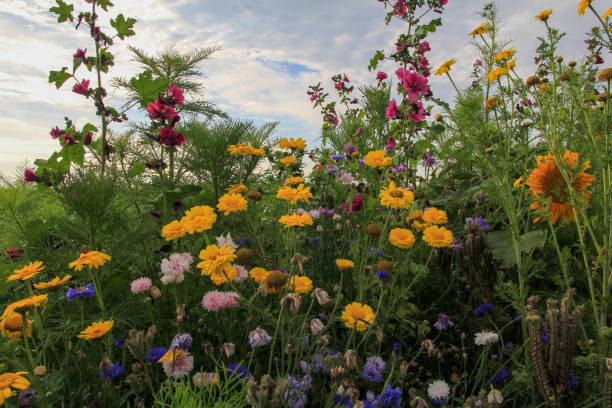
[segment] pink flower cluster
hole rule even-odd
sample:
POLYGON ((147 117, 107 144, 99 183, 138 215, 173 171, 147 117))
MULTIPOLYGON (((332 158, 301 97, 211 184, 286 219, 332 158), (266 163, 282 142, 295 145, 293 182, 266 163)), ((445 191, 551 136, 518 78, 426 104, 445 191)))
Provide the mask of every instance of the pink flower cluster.
POLYGON ((174 129, 175 125, 181 120, 174 107, 184 104, 184 94, 182 90, 175 85, 169 83, 169 88, 165 97, 161 97, 154 101, 148 104, 147 110, 152 120, 160 122, 155 125, 162 127, 159 132, 159 137, 153 137, 160 143, 171 148, 182 145, 186 140, 181 132, 176 132, 174 129))
POLYGON ((181 283, 184 279, 184 273, 190 270, 193 259, 189 253, 185 253, 181 254, 173 254, 168 258, 161 261, 161 274, 162 272, 161 282, 166 285, 170 283, 181 283))
POLYGON ((232 308, 237 306, 239 297, 238 293, 234 292, 223 292, 215 290, 206 293, 203 297, 202 302, 203 307, 210 312, 216 312, 224 308, 232 308))

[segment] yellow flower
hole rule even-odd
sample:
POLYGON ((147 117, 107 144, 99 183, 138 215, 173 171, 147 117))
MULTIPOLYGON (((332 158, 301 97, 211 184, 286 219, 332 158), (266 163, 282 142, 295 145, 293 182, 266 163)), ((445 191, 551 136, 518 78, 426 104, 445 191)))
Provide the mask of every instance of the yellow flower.
POLYGON ((263 268, 259 267, 254 267, 249 271, 249 275, 251 279, 253 279, 256 283, 260 283, 265 282, 270 272, 267 270, 263 268))
POLYGON ((281 271, 277 270, 272 270, 274 271, 270 271, 265 281, 262 285, 265 289, 267 293, 277 293, 286 288, 289 279, 289 275, 281 271))
POLYGON ((44 295, 36 295, 20 300, 14 302, 8 305, 0 318, 0 319, 4 319, 8 317, 12 312, 21 312, 29 310, 35 307, 43 306, 48 296, 47 294, 44 295))
POLYGON ((299 176, 295 176, 285 179, 284 184, 285 185, 295 185, 303 183, 305 181, 304 178, 303 178, 299 176))
POLYGON ((170 347, 168 350, 157 362, 160 363, 166 362, 171 363, 175 360, 174 359, 184 353, 183 349, 177 348, 173 350, 170 347))
POLYGON ((448 60, 441 65, 434 74, 437 76, 440 76, 450 71, 451 70, 451 66, 456 63, 456 61, 453 57, 452 59, 448 60))
POLYGON ((477 35, 481 35, 489 31, 490 22, 485 22, 476 28, 471 32, 467 35, 470 36, 472 36, 474 40, 476 36, 477 35))
POLYGON ((3 405, 6 399, 16 394, 15 391, 11 390, 11 387, 15 389, 24 390, 30 386, 30 382, 22 376, 29 373, 24 371, 23 372, 7 373, 0 375, 0 405, 3 405))
POLYGON ((434 208, 430 208, 425 210, 423 214, 423 220, 428 223, 433 224, 445 224, 447 221, 447 215, 445 211, 434 208))
POLYGON ((581 16, 585 14, 587 7, 589 7, 591 0, 581 0, 578 7, 577 11, 578 15, 582 15, 581 16))
POLYGON ((407 209, 411 206, 414 201, 414 196, 413 192, 406 188, 396 187, 394 181, 391 181, 388 186, 382 189, 379 195, 381 199, 381 205, 391 208, 396 209, 407 209))
POLYGON ((94 322, 81 332, 77 337, 87 340, 95 339, 99 338, 103 336, 112 328, 114 324, 113 320, 109 321, 102 321, 94 322))
POLYGON ((488 82, 497 81, 500 76, 504 75, 508 75, 509 71, 507 68, 503 68, 499 67, 501 68, 496 68, 492 70, 488 73, 487 78, 488 82))
POLYGON ((520 177, 514 181, 513 186, 516 188, 521 187, 523 184, 523 178, 522 176, 520 177))
POLYGON ((509 71, 515 68, 516 64, 516 57, 515 59, 508 61, 506 65, 506 70, 509 71))
POLYGON ((162 236, 167 240, 165 241, 170 241, 184 236, 186 232, 185 223, 174 220, 162 228, 162 236))
POLYGON ((237 271, 235 267, 228 263, 224 265, 223 264, 222 268, 210 274, 210 278, 213 283, 218 286, 224 283, 229 281, 233 281, 237 276, 237 271))
POLYGON ((420 232, 421 232, 430 225, 430 224, 426 222, 423 218, 424 211, 420 210, 412 210, 407 218, 407 222, 411 224, 414 229, 420 232))
POLYGON ((408 229, 399 228, 395 228, 390 231, 389 235, 389 239, 392 244, 397 247, 404 249, 408 249, 412 247, 415 242, 415 238, 412 232, 408 229))
POLYGON ((216 208, 220 211, 224 211, 224 215, 228 215, 233 212, 243 211, 247 209, 247 202, 241 194, 232 194, 228 193, 220 197, 216 208))
POLYGON ((344 310, 341 317, 344 322, 346 327, 350 329, 354 328, 358 331, 363 331, 374 321, 375 317, 374 313, 371 307, 365 304, 362 304, 358 302, 354 302, 347 305, 344 310))
POLYGON ((236 145, 232 145, 228 146, 228 151, 232 156, 239 155, 265 156, 265 151, 261 148, 255 148, 249 145, 241 144, 236 145))
POLYGON ((313 197, 309 187, 304 188, 304 184, 300 184, 296 189, 289 187, 280 187, 276 194, 277 198, 288 200, 291 204, 295 204, 297 201, 301 200, 309 203, 309 199, 313 197))
POLYGON ((375 150, 367 153, 364 159, 364 163, 369 166, 379 168, 381 169, 385 167, 390 165, 392 161, 391 158, 385 156, 385 151, 381 150, 375 150))
POLYGON ((430 226, 424 230, 422 239, 430 246, 439 248, 446 247, 450 247, 453 241, 453 237, 452 232, 444 227, 430 226))
POLYGON ((342 270, 354 267, 354 262, 350 260, 346 259, 336 259, 336 261, 335 261, 338 268, 338 269, 342 270))
MULTIPOLYGON (((23 335, 23 315, 19 313, 15 312, 10 312, 7 316, 0 321, 0 331, 4 337, 11 339, 20 339, 23 335)), ((27 331, 27 336, 31 338, 31 329, 32 327, 30 319, 26 319, 27 331)))
POLYGON ((226 246, 217 247, 217 245, 208 245, 205 249, 200 251, 199 258, 203 260, 196 266, 202 270, 202 275, 210 275, 214 273, 222 272, 223 268, 235 260, 237 256, 234 249, 232 247, 226 246))
POLYGON ((300 294, 308 293, 312 291, 313 287, 313 284, 311 279, 305 276, 294 275, 291 278, 288 286, 290 291, 300 294))
POLYGON ((196 232, 200 233, 206 230, 211 230, 218 216, 214 212, 213 208, 209 206, 193 206, 190 210, 186 211, 185 216, 181 220, 185 227, 186 232, 193 234, 196 232))
POLYGON ((550 14, 552 14, 553 9, 549 9, 543 11, 534 17, 537 19, 544 22, 547 21, 548 18, 550 14))
POLYGON ((508 49, 500 52, 493 58, 493 61, 500 61, 500 60, 512 58, 512 57, 516 52, 514 46, 513 46, 508 49))
POLYGON ((69 267, 73 268, 77 271, 81 271, 85 265, 90 269, 94 268, 97 269, 101 266, 105 264, 106 261, 110 261, 111 257, 108 255, 98 251, 87 251, 89 252, 81 253, 78 259, 70 263, 69 262, 69 267))
POLYGON ((227 193, 230 194, 241 194, 247 191, 248 189, 244 184, 240 183, 236 184, 232 184, 227 190, 227 193))
POLYGON ((37 261, 35 262, 31 262, 20 269, 14 270, 12 275, 8 276, 6 280, 9 281, 17 280, 18 279, 22 281, 28 280, 36 275, 45 268, 42 261, 37 261))
POLYGON ((300 227, 308 225, 313 225, 313 222, 309 215, 304 213, 304 214, 299 215, 296 213, 287 215, 283 215, 279 220, 280 223, 284 224, 286 229, 287 228, 296 226, 300 227))
POLYGON ((604 21, 611 15, 612 15, 612 7, 608 9, 601 17, 604 21))
POLYGON ((279 161, 287 167, 289 167, 294 164, 296 160, 295 156, 288 156, 281 158, 279 161))
POLYGON ((302 150, 306 149, 306 144, 304 139, 300 138, 294 139, 295 138, 286 139, 288 138, 284 138, 279 141, 279 148, 284 149, 300 149, 302 150))
POLYGON ((251 152, 251 155, 256 156, 263 157, 265 154, 265 150, 262 148, 253 148, 251 152))
POLYGON ((485 104, 485 107, 486 111, 489 111, 495 108, 498 104, 499 100, 497 97, 498 96, 492 96, 488 98, 485 104))
POLYGON ((70 274, 66 275, 62 278, 57 277, 57 276, 50 281, 48 282, 42 282, 34 284, 33 285, 35 289, 54 289, 60 286, 72 278, 70 274))

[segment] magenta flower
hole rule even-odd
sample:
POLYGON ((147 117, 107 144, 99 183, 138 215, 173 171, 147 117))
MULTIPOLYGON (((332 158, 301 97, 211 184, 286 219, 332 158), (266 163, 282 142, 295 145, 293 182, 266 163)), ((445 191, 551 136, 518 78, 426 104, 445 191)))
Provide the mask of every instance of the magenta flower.
POLYGON ((169 147, 173 148, 181 145, 186 142, 186 140, 181 132, 175 132, 172 128, 168 126, 161 129, 160 132, 160 143, 169 147))
POLYGON ((429 152, 426 152, 422 157, 423 161, 422 162, 423 167, 427 168, 431 167, 436 164, 436 159, 432 156, 431 156, 429 152))
POLYGON ((415 72, 411 72, 405 71, 403 77, 402 85, 407 92, 408 97, 417 97, 429 91, 427 80, 424 76, 422 76, 415 72))
POLYGON ((385 80, 387 78, 387 74, 386 73, 382 71, 378 71, 377 76, 376 75, 377 80, 385 80))
POLYGON ((78 83, 73 86, 72 92, 88 97, 88 90, 90 82, 89 80, 84 80, 80 83, 78 83))
POLYGON ((64 131, 60 129, 56 125, 56 127, 51 129, 50 135, 51 135, 53 139, 57 139, 59 136, 63 135, 64 131))
POLYGON ((431 51, 431 49, 430 44, 426 41, 424 41, 420 43, 420 45, 421 53, 425 53, 431 51))
POLYGON ((174 109, 170 106, 166 106, 158 100, 153 103, 149 103, 146 111, 150 114, 152 119, 157 120, 165 120, 172 121, 178 116, 174 109))
POLYGON ((66 135, 65 133, 63 140, 61 144, 63 146, 65 146, 66 143, 68 143, 68 147, 77 143, 73 136, 69 133, 67 133, 66 135))
POLYGON ((87 132, 84 138, 84 144, 86 145, 90 145, 92 142, 93 137, 91 132, 87 132))
POLYGON ((386 109, 386 118, 389 119, 395 119, 400 113, 395 100, 393 98, 389 103, 388 107, 386 109))
POLYGON ((362 208, 363 204, 363 199, 361 195, 362 194, 357 193, 353 196, 351 208, 353 212, 354 211, 358 211, 362 208))
POLYGON ((87 49, 83 50, 79 49, 78 48, 76 52, 73 56, 74 59, 80 59, 85 60, 86 58, 86 53, 87 49))
POLYGON ((350 82, 346 74, 344 74, 343 79, 344 82, 350 82))
POLYGON ((411 97, 410 101, 412 105, 412 111, 407 116, 414 121, 417 122, 424 120, 425 116, 424 114, 425 112, 424 108, 422 103, 411 97))
POLYGON ((32 182, 37 182, 39 181, 39 177, 37 176, 33 170, 29 169, 25 169, 24 176, 24 181, 29 183, 32 182))
POLYGON ((394 138, 392 137, 390 137, 387 141, 387 143, 384 149, 388 151, 394 150, 396 146, 396 142, 394 138))
POLYGON ((393 5, 394 13, 393 11, 394 15, 396 15, 403 16, 406 12, 407 11, 407 7, 405 4, 405 0, 399 0, 393 5))
POLYGON ((455 324, 451 321, 449 316, 444 313, 439 313, 437 322, 432 325, 437 329, 441 331, 448 329, 449 327, 453 327, 455 324))
POLYGON ((480 59, 476 59, 475 64, 481 67, 483 66, 483 64, 481 60, 480 59))
POLYGON ((344 83, 340 82, 336 82, 338 83, 335 83, 335 88, 336 90, 340 90, 344 88, 344 83))
POLYGON ((168 96, 171 100, 172 101, 168 103, 172 105, 175 104, 179 106, 183 104, 185 99, 183 90, 182 90, 178 87, 177 86, 170 83, 169 86, 168 92, 168 96))
POLYGON ((316 100, 317 99, 317 95, 314 93, 313 92, 310 96, 310 102, 312 102, 316 100))

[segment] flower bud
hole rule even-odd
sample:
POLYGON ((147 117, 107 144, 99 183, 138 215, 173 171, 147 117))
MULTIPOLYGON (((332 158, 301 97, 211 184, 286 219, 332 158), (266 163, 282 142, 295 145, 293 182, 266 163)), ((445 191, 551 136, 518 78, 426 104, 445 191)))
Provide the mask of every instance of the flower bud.
POLYGON ((149 290, 150 295, 154 300, 162 297, 160 289, 155 286, 151 286, 151 287, 149 290))
POLYGON ((252 190, 247 193, 247 197, 251 200, 254 201, 259 201, 262 199, 262 195, 259 191, 253 190, 252 190))
POLYGON ((310 323, 311 334, 316 335, 322 331, 324 327, 323 323, 318 319, 312 319, 310 323))
POLYGON ((221 348, 222 350, 228 358, 233 355, 235 350, 235 346, 233 343, 227 342, 223 344, 221 348))
POLYGON ((500 391, 493 388, 489 393, 487 399, 489 404, 491 404, 494 406, 501 406, 504 400, 502 393, 500 391))
POLYGON ((297 313, 300 307, 301 303, 301 298, 299 294, 293 293, 288 293, 281 301, 281 305, 286 306, 288 306, 290 310, 294 313, 297 313))
POLYGON ((45 366, 41 365, 40 365, 36 367, 35 367, 33 371, 36 376, 42 376, 46 374, 47 370, 45 366))
POLYGON ((356 350, 347 350, 345 354, 345 363, 348 368, 356 369, 357 367, 357 359, 358 355, 356 350))
POLYGON ((319 304, 319 305, 323 305, 327 303, 330 299, 328 293, 324 290, 320 288, 317 288, 313 290, 312 294, 316 299, 319 304))

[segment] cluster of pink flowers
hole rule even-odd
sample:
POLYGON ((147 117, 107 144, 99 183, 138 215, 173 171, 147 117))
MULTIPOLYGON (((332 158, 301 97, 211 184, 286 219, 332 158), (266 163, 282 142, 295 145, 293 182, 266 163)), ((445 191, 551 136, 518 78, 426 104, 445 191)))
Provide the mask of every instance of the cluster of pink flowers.
POLYGON ((183 281, 185 272, 189 271, 193 260, 192 256, 188 253, 181 254, 173 254, 168 258, 161 261, 161 269, 162 275, 161 280, 163 284, 175 283, 179 283, 183 281))
POLYGON ((154 101, 149 103, 147 110, 152 120, 159 122, 154 125, 161 128, 158 137, 149 136, 166 147, 174 148, 181 145, 186 142, 182 132, 178 132, 174 130, 175 125, 181 120, 174 107, 184 104, 184 94, 182 90, 173 84, 169 84, 169 88, 165 97, 161 97, 154 101))
POLYGON ((210 312, 216 312, 220 310, 220 309, 237 307, 238 303, 238 299, 241 297, 235 292, 223 292, 215 290, 206 293, 203 297, 202 302, 203 307, 210 312))

